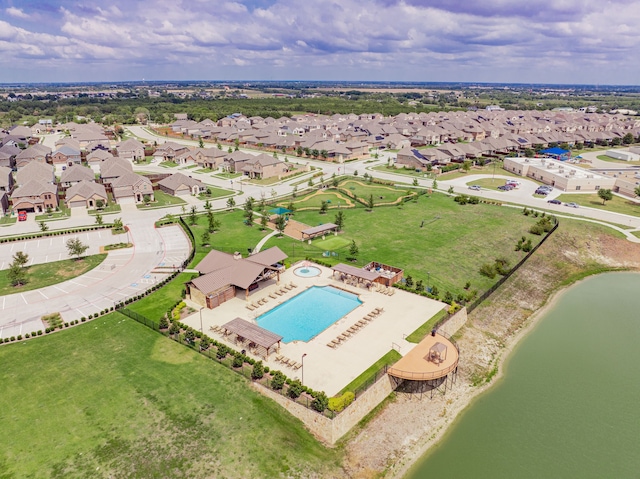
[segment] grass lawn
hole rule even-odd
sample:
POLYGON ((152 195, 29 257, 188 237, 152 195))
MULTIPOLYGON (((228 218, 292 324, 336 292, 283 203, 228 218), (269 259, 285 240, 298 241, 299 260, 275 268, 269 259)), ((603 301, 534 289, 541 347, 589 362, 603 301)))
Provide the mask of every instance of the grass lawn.
POLYGON ((241 478, 304 477, 340 477, 341 451, 322 447, 300 423, 275 403, 252 390, 244 378, 209 359, 156 333, 118 313, 113 313, 97 320, 44 337, 0 347, 0 419, 3 429, 0 439, 0 468, 3 477, 60 478, 163 478, 210 477, 241 478))
POLYGON ((0 295, 6 295, 28 291, 60 283, 67 280, 72 279, 85 273, 93 269, 103 262, 108 254, 98 254, 85 257, 81 260, 70 259, 41 264, 36 264, 26 267, 28 283, 22 286, 16 287, 12 286, 8 279, 8 270, 0 270, 0 295))
POLYGON ((345 207, 343 206, 351 207, 355 204, 354 200, 335 190, 317 190, 310 194, 283 202, 278 203, 278 206, 287 207, 292 201, 296 209, 305 209, 312 208, 316 209, 320 208, 322 201, 329 201, 328 208, 337 208, 340 206, 345 207))
POLYGON ((581 206, 589 207, 635 216, 640 216, 640 203, 636 203, 630 200, 614 195, 612 200, 608 201, 603 205, 603 201, 598 197, 597 193, 592 194, 562 194, 557 198, 564 203, 573 202, 581 206))
POLYGON ((154 321, 158 322, 162 316, 180 300, 182 296, 182 291, 184 288, 184 283, 192 279, 198 273, 180 273, 175 279, 152 294, 143 298, 142 299, 127 306, 127 308, 132 310, 154 321))
POLYGON ((468 173, 466 173, 462 170, 449 172, 438 176, 436 180, 451 180, 468 176, 476 174, 491 175, 495 174, 498 175, 513 177, 519 177, 519 176, 502 168, 501 164, 496 164, 495 169, 492 163, 487 165, 472 167, 468 173))
POLYGON ((357 180, 348 180, 340 182, 340 188, 350 191, 357 196, 367 201, 372 194, 373 196, 374 204, 390 204, 394 203, 401 198, 413 194, 409 189, 404 189, 357 180))
POLYGON ((212 176, 222 179, 234 179, 239 177, 243 175, 240 173, 221 172, 213 175, 212 176))
POLYGON ((164 161, 159 163, 159 166, 167 168, 175 168, 179 166, 178 164, 172 161, 164 161))
POLYGON ((277 176, 273 177, 264 179, 252 179, 247 181, 247 183, 251 184, 256 185, 266 186, 275 184, 281 181, 277 176))
POLYGON ((210 168, 203 168, 199 169, 193 171, 196 173, 212 173, 214 170, 210 168))
POLYGON ((160 190, 156 190, 154 193, 154 200, 148 206, 143 204, 138 204, 137 207, 139 209, 151 209, 164 207, 178 205, 186 204, 186 201, 179 197, 170 195, 160 190))
POLYGON ((261 232, 259 224, 255 224, 248 226, 244 224, 244 212, 241 210, 233 210, 235 211, 214 214, 214 218, 222 223, 219 230, 214 233, 210 234, 210 240, 211 246, 207 247, 202 246, 201 241, 201 236, 208 227, 208 218, 204 215, 197 216, 197 225, 191 226, 189 218, 185 216, 185 221, 188 223, 194 234, 196 241, 196 253, 208 253, 211 249, 215 249, 231 253, 238 251, 246 256, 249 248, 253 249, 262 238, 272 231, 268 229, 261 232))
POLYGON ((209 185, 205 185, 207 190, 210 194, 204 193, 206 194, 201 194, 197 197, 202 200, 211 199, 216 199, 222 197, 231 196, 235 194, 235 191, 221 188, 209 185))
POLYGON ((350 241, 343 236, 335 236, 332 234, 325 239, 326 240, 319 239, 313 242, 314 246, 323 250, 338 250, 346 247, 350 245, 350 241))
POLYGON ((0 225, 10 225, 16 223, 17 219, 17 217, 13 216, 6 216, 6 215, 0 217, 0 225))
POLYGON ((97 209, 93 209, 88 211, 88 214, 91 215, 101 214, 103 215, 108 214, 112 214, 116 213, 121 212, 121 205, 114 203, 112 203, 107 206, 106 206, 99 210, 97 209))
POLYGON ((636 166, 640 165, 640 161, 629 161, 621 160, 605 155, 598 155, 597 158, 602 161, 614 163, 621 166, 623 165, 636 166))
POLYGON ((374 363, 366 370, 347 385, 337 394, 335 396, 340 396, 348 391, 354 392, 367 383, 372 381, 378 371, 386 365, 390 365, 395 364, 398 360, 402 358, 401 354, 395 350, 391 350, 374 363))
POLYGON ((70 215, 70 209, 61 206, 58 211, 53 211, 50 213, 46 213, 38 215, 35 218, 36 221, 51 221, 56 220, 67 219, 70 215))
POLYGON ((392 166, 391 168, 386 165, 379 165, 381 166, 376 166, 370 169, 377 171, 388 173, 399 174, 412 177, 421 178, 434 178, 435 176, 433 173, 420 171, 420 172, 415 171, 415 169, 405 168, 392 166))
MULTIPOLYGON (((502 178, 484 178, 482 179, 476 180, 468 182, 467 185, 471 186, 472 185, 477 185, 483 188, 501 191, 496 189, 500 186, 505 185, 505 180, 502 178)), ((472 192, 469 194, 473 194, 477 192, 472 192)), ((507 193, 509 192, 504 192, 507 193)))
POLYGON ((444 310, 442 310, 437 313, 425 323, 418 328, 413 332, 406 337, 406 341, 414 343, 418 343, 428 335, 431 331, 436 323, 437 323, 442 319, 447 316, 447 312, 444 310))
MULTIPOLYGON (((504 256, 513 265, 522 258, 523 253, 514 251, 515 245, 522 236, 533 239, 534 244, 541 238, 527 233, 530 227, 537 219, 522 215, 519 209, 482 204, 474 205, 459 205, 446 195, 435 193, 430 196, 424 195, 400 206, 378 207, 368 213, 362 205, 344 211, 345 222, 344 231, 338 237, 355 241, 359 249, 357 265, 361 266, 374 260, 403 268, 416 281, 421 278, 426 286, 437 286, 442 296, 449 289, 454 295, 465 294, 463 287, 467 281, 471 282, 471 289, 483 292, 496 282, 497 278, 491 279, 479 274, 479 268, 485 263, 492 263, 498 256, 504 256)), ((313 241, 311 245, 286 237, 269 239, 265 247, 277 245, 289 256, 292 262, 310 256, 333 264, 344 261, 348 251, 348 246, 335 250, 339 256, 328 258, 322 257, 323 248, 320 239, 313 241)), ((296 211, 294 219, 311 226, 334 221, 335 211, 323 216, 316 211, 296 211)))

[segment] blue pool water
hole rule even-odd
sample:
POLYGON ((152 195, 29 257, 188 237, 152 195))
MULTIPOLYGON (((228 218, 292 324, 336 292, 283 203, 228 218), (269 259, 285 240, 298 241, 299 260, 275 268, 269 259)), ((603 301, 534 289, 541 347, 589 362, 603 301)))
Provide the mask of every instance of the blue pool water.
POLYGON ((314 286, 297 295, 268 312, 256 318, 258 325, 263 328, 283 336, 283 342, 287 343, 296 340, 308 341, 354 309, 362 303, 356 295, 328 286, 322 287, 314 286))

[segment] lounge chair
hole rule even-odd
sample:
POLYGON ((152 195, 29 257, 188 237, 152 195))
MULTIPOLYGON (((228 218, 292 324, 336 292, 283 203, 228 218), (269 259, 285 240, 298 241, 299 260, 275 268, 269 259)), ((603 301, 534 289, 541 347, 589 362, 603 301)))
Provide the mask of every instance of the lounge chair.
POLYGON ((327 346, 333 349, 337 346, 336 345, 334 342, 329 342, 331 343, 327 343, 327 346))
POLYGON ((343 341, 346 341, 350 336, 352 334, 345 331, 341 335, 337 336, 343 341))
POLYGON ((292 366, 294 370, 296 370, 300 369, 302 365, 301 364, 296 362, 293 366, 292 366))
POLYGON ((392 288, 389 293, 390 297, 391 296, 395 294, 395 289, 392 288))
POLYGON ((256 308, 251 305, 248 304, 244 306, 249 310, 252 311, 256 308))
POLYGON ((251 306, 255 309, 259 308, 260 304, 258 304, 254 302, 253 303, 252 301, 251 306))
POLYGON ((365 326, 367 323, 367 321, 365 320, 360 320, 355 324, 357 324, 361 327, 365 326))
POLYGON ((290 286, 293 288, 297 288, 298 286, 292 282, 291 281, 290 286))
POLYGON ((340 345, 340 341, 339 339, 335 339, 331 341, 331 344, 333 344, 335 348, 336 347, 340 345))
POLYGON ((269 297, 272 299, 277 299, 277 298, 274 294, 270 293, 272 294, 269 294, 269 297))
POLYGON ((281 296, 282 294, 279 290, 278 291, 274 291, 274 294, 278 295, 276 296, 281 296))
POLYGON ((285 285, 283 286, 287 291, 291 291, 293 288, 289 285, 285 285))

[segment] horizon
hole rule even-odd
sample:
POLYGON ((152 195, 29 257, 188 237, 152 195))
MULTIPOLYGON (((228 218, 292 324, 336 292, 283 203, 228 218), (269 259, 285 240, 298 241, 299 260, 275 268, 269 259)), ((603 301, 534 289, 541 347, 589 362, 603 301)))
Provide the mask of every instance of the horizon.
POLYGON ((631 0, 614 0, 604 3, 593 0, 535 0, 524 5, 513 5, 503 0, 461 3, 450 0, 372 0, 364 4, 354 0, 301 2, 294 0, 243 0, 220 2, 156 1, 126 2, 115 0, 105 7, 82 3, 77 0, 0 0, 0 83, 104 83, 144 81, 212 81, 193 78, 219 78, 219 82, 244 81, 308 81, 473 83, 634 86, 640 69, 633 59, 640 43, 635 27, 640 19, 640 11, 631 0))

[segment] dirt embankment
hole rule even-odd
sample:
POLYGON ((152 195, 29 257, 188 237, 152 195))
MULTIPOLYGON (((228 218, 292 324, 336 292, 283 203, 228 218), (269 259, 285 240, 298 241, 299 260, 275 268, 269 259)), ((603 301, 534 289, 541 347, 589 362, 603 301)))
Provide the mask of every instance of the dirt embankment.
POLYGON ((468 323, 456 336, 460 349, 460 372, 455 385, 444 394, 440 391, 422 398, 399 394, 385 406, 381 412, 362 429, 354 433, 345 447, 345 470, 351 478, 401 477, 412 463, 439 439, 453 420, 470 402, 472 398, 490 386, 490 379, 498 374, 501 361, 541 314, 535 314, 546 304, 553 293, 585 275, 620 268, 640 270, 640 246, 609 234, 609 230, 601 226, 565 221, 558 230, 525 265, 483 304, 470 314, 468 323))

